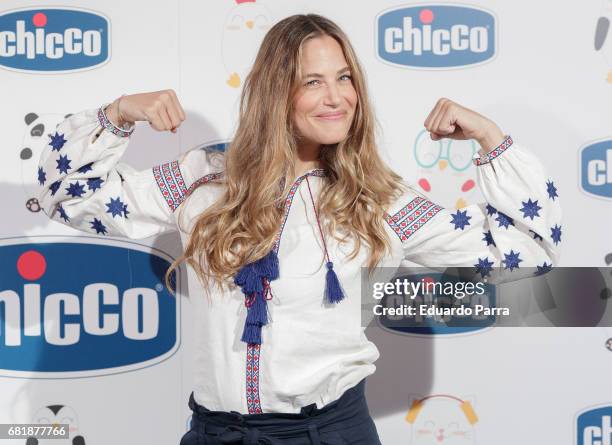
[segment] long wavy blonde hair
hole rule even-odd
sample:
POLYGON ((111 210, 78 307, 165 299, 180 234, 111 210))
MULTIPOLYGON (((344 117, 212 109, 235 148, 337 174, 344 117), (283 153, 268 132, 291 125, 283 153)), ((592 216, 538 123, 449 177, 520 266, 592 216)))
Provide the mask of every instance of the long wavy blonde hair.
POLYGON ((369 250, 367 266, 371 273, 390 247, 385 229, 384 208, 403 191, 402 178, 385 165, 379 154, 375 139, 375 119, 370 105, 363 72, 347 36, 335 23, 319 15, 291 15, 275 24, 265 35, 252 69, 246 78, 240 100, 239 125, 224 157, 225 168, 221 179, 225 186, 221 197, 197 217, 184 253, 172 263, 166 274, 166 284, 173 294, 170 284, 171 273, 185 260, 192 266, 204 286, 209 286, 211 281, 220 286, 233 284, 231 279, 243 265, 264 257, 273 247, 281 222, 286 197, 294 181, 298 141, 292 122, 292 100, 300 84, 302 47, 308 39, 328 35, 340 44, 350 69, 358 100, 352 125, 345 139, 335 144, 321 147, 320 163, 328 172, 317 203, 317 209, 326 234, 343 243, 353 238, 355 246, 348 257, 353 260, 364 244, 369 250))

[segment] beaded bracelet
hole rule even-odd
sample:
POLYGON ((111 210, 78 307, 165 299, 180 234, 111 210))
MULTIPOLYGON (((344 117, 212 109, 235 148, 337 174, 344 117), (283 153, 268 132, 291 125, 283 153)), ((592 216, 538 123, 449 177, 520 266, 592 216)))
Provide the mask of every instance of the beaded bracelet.
MULTIPOLYGON (((120 137, 128 137, 132 134, 135 129, 135 125, 128 126, 128 124, 124 124, 124 128, 118 127, 109 120, 105 112, 106 108, 111 104, 109 103, 105 103, 99 108, 98 113, 98 119, 101 125, 106 129, 112 133, 120 137)), ((123 95, 118 99, 120 100, 124 95, 123 95)))

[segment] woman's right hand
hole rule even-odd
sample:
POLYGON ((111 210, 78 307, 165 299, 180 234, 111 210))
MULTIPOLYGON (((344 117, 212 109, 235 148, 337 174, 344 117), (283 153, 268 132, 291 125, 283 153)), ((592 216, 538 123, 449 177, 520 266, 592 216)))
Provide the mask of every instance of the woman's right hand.
POLYGON ((132 125, 137 121, 148 121, 155 130, 162 131, 169 130, 176 134, 176 130, 185 119, 185 113, 173 89, 167 89, 153 92, 125 95, 115 100, 107 109, 106 113, 108 118, 114 123, 118 123, 120 127, 125 123, 132 125))

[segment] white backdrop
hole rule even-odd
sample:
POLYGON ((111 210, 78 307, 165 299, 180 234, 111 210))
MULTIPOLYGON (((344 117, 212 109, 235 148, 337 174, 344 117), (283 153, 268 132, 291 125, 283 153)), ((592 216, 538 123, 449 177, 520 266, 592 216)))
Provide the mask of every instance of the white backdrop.
MULTIPOLYGON (((3 214, 0 230, 2 268, 0 291, 24 292, 15 267, 14 247, 67 239, 82 245, 136 246, 151 255, 177 256, 178 234, 138 242, 92 238, 49 219, 27 201, 35 196, 37 159, 55 125, 67 114, 98 106, 124 94, 174 88, 188 115, 178 134, 161 134, 139 123, 123 161, 141 170, 176 157, 196 145, 230 139, 235 128, 241 84, 263 36, 273 23, 291 14, 314 12, 330 17, 347 32, 364 67, 381 130, 379 143, 389 164, 416 184, 429 184, 431 197, 448 207, 473 203, 481 198, 476 189, 460 191, 465 182, 475 178, 473 168, 458 173, 442 161, 431 168, 419 168, 412 152, 426 117, 438 98, 447 97, 493 119, 504 131, 538 154, 555 180, 564 210, 562 266, 603 266, 612 250, 610 223, 612 219, 612 171, 601 151, 582 150, 597 141, 612 149, 612 132, 608 112, 612 97, 612 44, 605 42, 598 51, 594 44, 598 19, 612 16, 612 0, 590 1, 579 4, 544 0, 530 3, 493 0, 464 3, 423 3, 331 1, 149 1, 65 1, 61 3, 4 0, 0 5, 0 123, 4 161, 0 165, 3 214), (494 20, 487 30, 496 37, 491 57, 482 64, 431 69, 388 64, 376 48, 379 14, 403 8, 434 9, 452 5, 489 12, 494 20), (49 8, 59 9, 66 23, 48 21, 47 32, 76 26, 66 14, 69 9, 108 19, 108 27, 100 35, 108 56, 99 65, 75 69, 75 59, 65 54, 52 60, 39 53, 32 61, 11 52, 18 21, 49 8), (602 183, 583 188, 581 172, 593 158, 602 183)), ((606 347, 612 328, 498 328, 451 336, 402 336, 372 328, 367 333, 381 351, 376 373, 367 380, 368 402, 384 444, 561 444, 610 445, 612 430, 604 428, 612 415, 612 351, 606 347), (412 401, 430 395, 440 396, 429 399, 413 423, 404 420, 412 401), (470 401, 479 418, 471 423, 460 409, 461 401, 470 401)), ((16 366, 38 350, 6 346, 8 330, 25 328, 0 320, 0 423, 28 423, 47 416, 69 424, 89 444, 177 444, 189 424, 188 396, 191 390, 191 322, 188 297, 177 300, 176 340, 160 361, 134 363, 115 372, 78 372, 74 364, 92 360, 100 351, 93 348, 44 350, 59 370, 44 372, 34 364, 16 366)), ((58 274, 40 278, 42 289, 85 278, 58 274)), ((110 282, 126 263, 117 263, 117 270, 103 270, 110 282)), ((71 262, 71 257, 57 258, 56 263, 71 262)), ((447 61, 458 60, 453 49, 447 61)), ((456 15, 455 23, 463 23, 464 16, 456 15)), ((89 30, 84 18, 79 28, 89 30)))

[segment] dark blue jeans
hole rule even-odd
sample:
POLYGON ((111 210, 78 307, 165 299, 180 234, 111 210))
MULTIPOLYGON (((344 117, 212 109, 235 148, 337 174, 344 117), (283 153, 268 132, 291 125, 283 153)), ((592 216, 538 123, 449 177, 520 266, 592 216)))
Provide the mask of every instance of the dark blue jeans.
POLYGON ((364 393, 365 387, 365 378, 359 384, 349 389, 337 400, 318 409, 314 403, 302 408, 300 413, 279 413, 241 414, 237 412, 211 411, 195 402, 192 392, 189 401, 189 406, 193 412, 192 428, 181 438, 180 445, 219 445, 223 444, 252 445, 381 445, 375 425, 369 413, 364 393))

